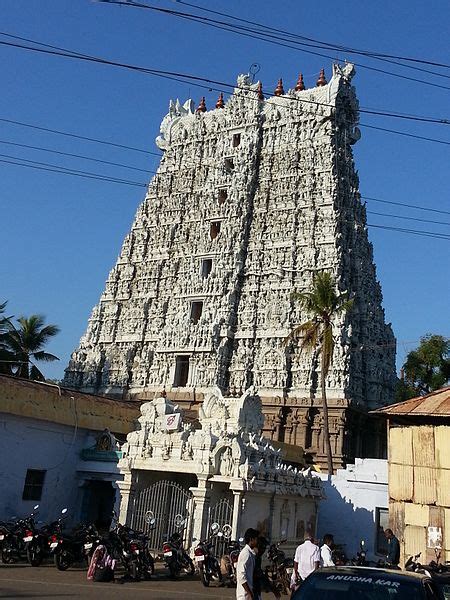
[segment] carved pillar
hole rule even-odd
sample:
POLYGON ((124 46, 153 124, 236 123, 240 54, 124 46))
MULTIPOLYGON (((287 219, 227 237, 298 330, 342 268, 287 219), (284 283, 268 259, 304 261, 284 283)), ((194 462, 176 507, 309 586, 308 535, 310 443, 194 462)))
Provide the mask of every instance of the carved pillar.
POLYGON ((239 538, 239 532, 241 517, 241 513, 243 510, 242 506, 242 502, 244 494, 243 490, 232 490, 233 494, 233 509, 232 532, 232 537, 231 539, 235 540, 239 538))
POLYGON ((131 470, 125 473, 123 481, 117 481, 117 486, 120 492, 121 498, 120 505, 119 522, 123 524, 127 524, 131 516, 131 512, 133 508, 134 501, 134 497, 136 493, 136 483, 131 470))
POLYGON ((192 539, 201 540, 207 538, 207 532, 211 492, 210 483, 205 477, 198 476, 198 487, 191 487, 190 490, 192 492, 194 505, 192 518, 193 520, 192 539))

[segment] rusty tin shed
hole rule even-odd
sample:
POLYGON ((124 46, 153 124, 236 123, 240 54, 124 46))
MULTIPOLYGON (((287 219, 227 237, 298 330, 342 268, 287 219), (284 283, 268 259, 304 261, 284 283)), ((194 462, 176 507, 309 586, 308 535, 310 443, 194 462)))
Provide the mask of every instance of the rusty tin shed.
POLYGON ((433 560, 439 555, 442 561, 450 559, 450 386, 424 396, 412 399, 373 411, 376 415, 387 417, 388 437, 389 488, 389 503, 390 525, 400 541, 402 561, 420 552, 422 562, 433 560))

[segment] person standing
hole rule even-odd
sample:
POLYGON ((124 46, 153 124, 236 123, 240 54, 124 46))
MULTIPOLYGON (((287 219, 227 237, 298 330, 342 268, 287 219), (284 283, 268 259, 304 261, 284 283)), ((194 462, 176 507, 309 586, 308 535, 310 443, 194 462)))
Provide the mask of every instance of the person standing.
POLYGON ((398 567, 400 560, 400 546, 398 538, 394 534, 392 530, 388 528, 383 532, 386 538, 388 543, 388 553, 386 559, 388 564, 394 567, 398 567))
POLYGON ((259 532, 252 528, 248 528, 244 535, 245 546, 241 551, 239 555, 236 570, 236 580, 237 584, 236 589, 236 600, 254 600, 253 587, 255 564, 256 549, 258 541, 259 532))
POLYGON ((253 592, 255 600, 262 600, 262 591, 268 592, 272 592, 277 599, 281 599, 281 596, 267 575, 263 570, 262 565, 262 558, 269 544, 268 540, 263 536, 259 535, 256 549, 253 592))
POLYGON ((321 567, 330 567, 335 566, 332 556, 332 549, 334 545, 334 539, 332 534, 325 534, 323 538, 323 544, 320 550, 321 563, 321 567))
POLYGON ((318 546, 312 542, 313 538, 312 533, 308 532, 305 535, 305 541, 296 548, 294 559, 294 569, 291 581, 291 589, 295 590, 298 586, 300 581, 304 580, 313 572, 319 568, 320 564, 320 550, 318 546))

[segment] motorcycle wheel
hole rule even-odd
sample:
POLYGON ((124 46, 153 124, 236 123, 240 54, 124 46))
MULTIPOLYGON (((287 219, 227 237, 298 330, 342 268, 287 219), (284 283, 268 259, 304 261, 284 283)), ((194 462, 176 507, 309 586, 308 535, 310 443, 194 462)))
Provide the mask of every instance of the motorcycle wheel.
POLYGON ((141 570, 138 561, 132 561, 130 564, 130 575, 134 581, 140 581, 141 579, 141 570))
POLYGON ((177 567, 176 561, 172 561, 168 563, 168 567, 170 575, 171 578, 176 579, 179 573, 179 571, 177 567))
POLYGON ((42 551, 40 547, 38 546, 29 546, 27 549, 27 560, 31 566, 36 567, 40 566, 42 562, 43 557, 42 556, 42 551))
POLYGON ((200 574, 200 578, 202 583, 205 587, 209 587, 210 583, 210 579, 208 574, 207 571, 203 565, 202 564, 199 568, 200 574))
POLYGON ((13 554, 11 546, 7 546, 2 548, 1 555, 2 563, 7 564, 11 563, 13 559, 13 554))
POLYGON ((186 564, 184 568, 185 573, 191 576, 194 575, 195 571, 195 567, 193 562, 191 558, 187 556, 186 556, 185 560, 186 564))
POLYGON ((73 561, 71 556, 68 551, 64 549, 54 555, 54 563, 58 570, 63 571, 67 570, 71 565, 73 561))

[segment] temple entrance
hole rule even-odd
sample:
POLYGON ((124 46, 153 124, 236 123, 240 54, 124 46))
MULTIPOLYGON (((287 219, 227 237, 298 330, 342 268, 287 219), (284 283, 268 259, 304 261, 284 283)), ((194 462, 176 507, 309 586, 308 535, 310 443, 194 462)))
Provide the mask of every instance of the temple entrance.
POLYGON ((184 545, 189 546, 191 537, 192 525, 192 515, 193 501, 191 492, 179 484, 168 480, 161 480, 137 493, 134 499, 130 522, 130 527, 140 531, 146 531, 150 537, 149 544, 151 549, 160 550, 164 539, 176 531, 183 535, 184 545), (157 521, 154 528, 150 530, 145 516, 150 510, 157 521), (180 516, 184 521, 184 525, 179 527, 180 516))
POLYGON ((112 518, 112 512, 114 507, 116 492, 111 481, 89 480, 84 487, 84 491, 81 515, 81 520, 88 523, 94 523, 98 530, 108 530, 110 526, 112 518))

